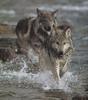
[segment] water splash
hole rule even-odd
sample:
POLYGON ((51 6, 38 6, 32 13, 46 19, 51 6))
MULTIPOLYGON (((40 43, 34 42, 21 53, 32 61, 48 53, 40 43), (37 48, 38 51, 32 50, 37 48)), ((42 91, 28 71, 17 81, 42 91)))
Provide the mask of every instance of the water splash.
POLYGON ((76 75, 72 75, 74 74, 71 72, 66 72, 62 78, 59 83, 59 89, 63 89, 65 91, 72 92, 72 86, 69 86, 73 83, 77 83, 78 81, 78 79, 76 75))
POLYGON ((22 59, 23 63, 22 70, 21 68, 20 73, 24 72, 25 74, 28 67, 25 61, 22 59))
MULTIPOLYGON (((52 89, 61 89, 65 91, 71 92, 72 89, 69 85, 72 83, 77 82, 77 77, 72 74, 74 73, 70 72, 66 72, 59 82, 58 83, 54 80, 52 72, 48 70, 42 71, 44 72, 39 72, 35 74, 31 73, 32 72, 28 73, 27 72, 27 68, 29 67, 24 59, 21 59, 21 69, 18 71, 12 71, 8 70, 10 71, 4 70, 1 71, 3 71, 1 75, 0 73, 0 78, 2 77, 4 79, 10 80, 12 82, 14 80, 18 81, 18 83, 20 83, 24 82, 28 84, 32 83, 32 84, 34 83, 41 84, 41 88, 45 90, 52 89)), ((3 69, 3 65, 2 68, 3 69)), ((39 87, 40 89, 40 86, 39 87)))
POLYGON ((19 84, 20 83, 24 81, 24 79, 26 83, 27 81, 27 84, 33 83, 32 84, 34 83, 41 84, 41 87, 38 87, 44 89, 44 90, 55 89, 61 89, 67 92, 72 92, 72 88, 69 86, 72 82, 76 82, 76 80, 74 80, 74 75, 73 77, 72 73, 68 72, 64 75, 67 75, 65 76, 60 80, 59 85, 52 77, 52 76, 51 72, 47 71, 45 72, 40 72, 36 74, 28 73, 30 74, 23 72, 7 72, 9 73, 5 72, 4 71, 3 76, 9 78, 7 79, 11 79, 12 81, 13 77, 16 77, 16 81, 17 79, 19 84))

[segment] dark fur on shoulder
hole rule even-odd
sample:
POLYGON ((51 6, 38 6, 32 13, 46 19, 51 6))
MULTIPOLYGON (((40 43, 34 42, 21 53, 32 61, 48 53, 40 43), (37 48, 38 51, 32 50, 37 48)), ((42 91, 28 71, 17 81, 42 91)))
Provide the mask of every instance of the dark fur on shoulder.
MULTIPOLYGON (((26 18, 25 19, 21 19, 18 23, 16 27, 16 33, 19 33, 17 32, 21 31, 23 35, 24 34, 27 32, 28 28, 28 20, 30 19, 26 18)), ((17 34, 17 35, 18 35, 19 34, 17 34)))

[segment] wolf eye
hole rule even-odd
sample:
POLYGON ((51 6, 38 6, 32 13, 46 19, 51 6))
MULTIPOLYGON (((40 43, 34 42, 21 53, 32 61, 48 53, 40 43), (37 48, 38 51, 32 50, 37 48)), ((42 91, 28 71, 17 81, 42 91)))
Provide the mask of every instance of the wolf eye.
POLYGON ((67 42, 62 43, 65 45, 66 43, 67 42))
POLYGON ((55 43, 59 45, 59 42, 57 42, 55 43))

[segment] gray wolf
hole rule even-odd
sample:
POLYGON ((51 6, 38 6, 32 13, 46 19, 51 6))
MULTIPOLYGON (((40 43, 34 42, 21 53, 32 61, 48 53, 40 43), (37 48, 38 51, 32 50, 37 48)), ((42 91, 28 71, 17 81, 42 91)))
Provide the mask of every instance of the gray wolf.
POLYGON ((67 64, 69 61, 69 57, 70 57, 73 50, 72 36, 71 31, 71 27, 68 25, 59 25, 61 26, 57 26, 55 29, 55 33, 56 32, 54 36, 53 36, 48 40, 47 41, 46 46, 48 47, 46 47, 51 60, 51 62, 55 63, 54 64, 54 67, 55 69, 51 71, 54 73, 55 80, 56 78, 57 80, 60 79, 67 70, 67 64))
POLYGON ((54 30, 53 28, 57 23, 55 15, 57 11, 58 10, 53 11, 49 11, 41 10, 37 8, 37 15, 36 17, 32 17, 21 19, 17 24, 15 31, 16 31, 17 39, 17 44, 19 48, 19 51, 23 52, 27 52, 28 46, 29 44, 29 42, 34 49, 36 45, 36 47, 38 47, 40 47, 38 46, 42 44, 40 43, 46 41, 47 37, 48 39, 53 32, 54 34, 54 30))

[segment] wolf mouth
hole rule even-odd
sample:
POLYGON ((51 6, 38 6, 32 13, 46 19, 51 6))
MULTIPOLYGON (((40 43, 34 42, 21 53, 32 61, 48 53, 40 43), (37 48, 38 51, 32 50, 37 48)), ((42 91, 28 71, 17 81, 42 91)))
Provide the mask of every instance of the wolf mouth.
POLYGON ((51 57, 51 55, 56 58, 62 59, 64 55, 62 51, 58 51, 57 49, 50 47, 52 48, 47 48, 49 49, 45 48, 48 50, 48 53, 51 57))
POLYGON ((62 59, 66 56, 70 55, 71 51, 72 53, 73 48, 70 47, 67 51, 67 52, 64 53, 63 51, 59 51, 56 49, 51 47, 51 48, 48 49, 48 54, 51 55, 56 58, 61 60, 62 59))

